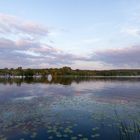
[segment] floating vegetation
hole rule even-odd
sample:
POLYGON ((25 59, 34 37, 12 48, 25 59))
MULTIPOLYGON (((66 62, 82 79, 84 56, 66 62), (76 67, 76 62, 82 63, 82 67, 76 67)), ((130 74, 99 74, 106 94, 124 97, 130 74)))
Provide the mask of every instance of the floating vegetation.
POLYGON ((100 130, 99 129, 99 127, 96 127, 91 129, 94 131, 100 130))
POLYGON ((78 134, 79 138, 80 137, 84 136, 82 134, 78 134))
POLYGON ((53 136, 49 136, 48 139, 53 139, 53 136))
POLYGON ((37 135, 36 131, 35 133, 34 131, 30 137, 33 138, 35 138, 37 135))
POLYGON ((101 135, 99 134, 95 134, 90 136, 93 138, 98 137, 101 135))
MULTIPOLYGON (((118 104, 98 102, 92 97, 91 91, 81 91, 81 94, 75 92, 75 90, 70 88, 70 92, 74 92, 73 93, 65 95, 65 87, 63 92, 63 94, 58 93, 57 95, 53 93, 52 86, 45 94, 44 89, 47 88, 43 86, 43 94, 38 90, 35 95, 28 98, 22 98, 22 97, 2 103, 0 103, 0 140, 20 140, 33 139, 37 140, 39 137, 43 140, 49 140, 53 139, 62 140, 82 140, 99 139, 107 135, 113 134, 113 140, 119 140, 117 139, 126 140, 140 140, 140 110, 137 106, 130 104, 118 104), (42 95, 37 96, 38 93, 42 95), (11 134, 14 135, 12 139, 11 134)), ((59 85, 55 85, 58 88, 64 88, 59 85)), ((28 93, 31 92, 29 86, 28 93)))
POLYGON ((88 140, 88 138, 82 138, 79 140, 88 140))
POLYGON ((71 140, 77 140, 77 137, 73 136, 72 138, 71 136, 71 140))

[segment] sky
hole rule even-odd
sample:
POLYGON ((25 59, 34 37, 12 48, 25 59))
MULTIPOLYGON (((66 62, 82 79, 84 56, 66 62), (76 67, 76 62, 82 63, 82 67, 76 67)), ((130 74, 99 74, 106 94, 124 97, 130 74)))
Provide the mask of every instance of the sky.
POLYGON ((69 66, 73 69, 89 69, 93 70, 108 69, 129 69, 131 68, 136 69, 140 68, 140 0, 115 0, 117 1, 109 0, 1 0, 0 3, 0 68, 16 68, 20 66, 24 68, 44 68, 69 66))

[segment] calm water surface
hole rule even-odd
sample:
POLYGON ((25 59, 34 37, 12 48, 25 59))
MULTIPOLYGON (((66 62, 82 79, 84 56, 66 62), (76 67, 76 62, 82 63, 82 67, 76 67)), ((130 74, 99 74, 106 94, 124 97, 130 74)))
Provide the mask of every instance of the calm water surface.
POLYGON ((52 82, 48 82, 47 79, 25 79, 27 80, 18 79, 8 80, 4 79, 0 79, 0 140, 47 140, 51 139, 60 140, 93 140, 140 140, 140 79, 131 79, 127 78, 123 79, 122 78, 116 79, 103 78, 95 79, 80 79, 64 78, 60 78, 55 80, 54 78, 52 82))

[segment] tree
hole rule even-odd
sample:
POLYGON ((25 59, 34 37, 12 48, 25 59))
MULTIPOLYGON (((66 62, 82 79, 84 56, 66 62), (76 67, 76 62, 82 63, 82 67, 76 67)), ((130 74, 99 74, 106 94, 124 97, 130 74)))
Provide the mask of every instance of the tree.
POLYGON ((26 77, 30 77, 34 75, 34 71, 31 69, 26 69, 24 74, 25 74, 26 77))

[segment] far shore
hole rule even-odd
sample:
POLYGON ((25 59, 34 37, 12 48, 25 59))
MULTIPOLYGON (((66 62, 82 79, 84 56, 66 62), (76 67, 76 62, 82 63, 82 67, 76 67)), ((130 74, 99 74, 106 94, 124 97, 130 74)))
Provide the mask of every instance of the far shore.
POLYGON ((76 69, 74 70, 70 67, 65 67, 67 66, 60 68, 56 68, 32 69, 31 68, 25 69, 21 67, 15 68, 10 68, 0 69, 0 78, 34 78, 44 78, 65 77, 75 78, 78 77, 83 77, 100 78, 140 78, 140 69, 127 69, 105 70, 84 70, 76 69))
MULTIPOLYGON (((81 76, 77 75, 78 76, 74 75, 61 75, 57 76, 53 76, 51 77, 56 77, 60 78, 58 77, 69 78, 76 78, 80 77, 83 78, 81 77, 86 78, 86 77, 93 78, 140 78, 140 75, 136 76, 87 76, 89 75, 85 76, 81 76)), ((44 76, 40 75, 36 76, 37 75, 31 76, 10 76, 0 75, 0 78, 6 78, 4 79, 12 78, 10 79, 15 78, 20 78, 18 79, 27 78, 48 78, 49 75, 44 76)))

